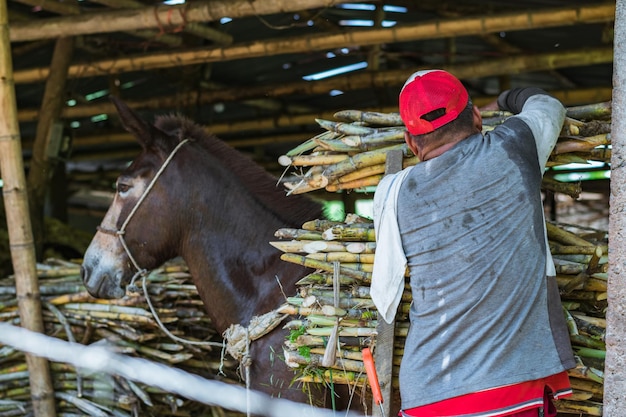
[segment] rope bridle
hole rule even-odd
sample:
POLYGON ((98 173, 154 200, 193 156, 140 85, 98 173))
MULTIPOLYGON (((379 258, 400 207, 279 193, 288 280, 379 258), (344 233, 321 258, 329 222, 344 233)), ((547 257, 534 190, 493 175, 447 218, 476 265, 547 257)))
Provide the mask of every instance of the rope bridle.
POLYGON ((156 182, 169 164, 175 155, 183 145, 190 141, 190 139, 184 139, 174 148, 165 160, 134 206, 122 225, 118 230, 98 226, 97 231, 118 237, 125 251, 133 266, 137 271, 127 287, 130 292, 140 293, 139 289, 135 284, 136 279, 142 276, 142 287, 145 298, 153 316, 160 327, 171 339, 184 343, 192 345, 206 345, 219 346, 225 349, 224 343, 205 341, 194 341, 181 338, 171 333, 164 325, 160 319, 150 299, 146 284, 146 280, 149 271, 145 268, 141 268, 136 260, 133 256, 124 238, 126 228, 140 206, 154 186, 156 182))
POLYGON ((137 271, 129 283, 128 288, 131 292, 137 292, 140 290, 136 287, 135 282, 138 277, 144 277, 148 274, 148 270, 140 267, 138 263, 133 256, 124 238, 126 228, 140 206, 154 186, 163 172, 180 148, 190 140, 188 139, 184 139, 174 148, 165 160, 134 206, 122 225, 118 230, 97 226, 97 231, 107 234, 113 235, 118 237, 122 246, 124 249, 133 266, 137 271))

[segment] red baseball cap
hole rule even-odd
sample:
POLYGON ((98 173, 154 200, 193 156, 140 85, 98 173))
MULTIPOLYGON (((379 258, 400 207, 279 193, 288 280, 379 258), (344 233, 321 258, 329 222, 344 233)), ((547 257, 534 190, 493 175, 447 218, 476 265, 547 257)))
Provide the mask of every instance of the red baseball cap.
POLYGON ((459 80, 451 74, 442 70, 426 70, 416 72, 406 81, 400 93, 399 100, 399 109, 401 118, 410 134, 417 135, 429 133, 442 126, 456 119, 461 112, 466 108, 469 100, 468 92, 459 80), (446 110, 441 116, 433 120, 426 120, 424 116, 438 109, 446 110))

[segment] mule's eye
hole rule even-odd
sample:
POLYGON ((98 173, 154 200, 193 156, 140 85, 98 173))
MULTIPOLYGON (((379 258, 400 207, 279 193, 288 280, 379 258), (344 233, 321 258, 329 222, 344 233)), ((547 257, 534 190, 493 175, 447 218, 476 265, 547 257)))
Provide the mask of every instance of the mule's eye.
POLYGON ((118 182, 116 186, 117 190, 118 193, 123 194, 129 191, 131 187, 129 184, 118 182))

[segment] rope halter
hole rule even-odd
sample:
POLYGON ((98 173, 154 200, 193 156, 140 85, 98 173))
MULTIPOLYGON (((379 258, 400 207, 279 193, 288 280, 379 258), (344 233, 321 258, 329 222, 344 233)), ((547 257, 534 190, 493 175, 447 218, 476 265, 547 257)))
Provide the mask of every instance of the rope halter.
POLYGON ((158 179, 180 148, 190 140, 188 139, 184 139, 174 148, 165 160, 135 205, 122 225, 118 230, 106 228, 98 225, 97 230, 104 233, 114 235, 118 237, 122 246, 124 249, 133 266, 137 271, 132 278, 127 288, 132 292, 139 292, 139 288, 135 284, 136 278, 148 275, 148 270, 140 267, 138 263, 133 256, 128 246, 125 241, 124 236, 126 228, 141 204, 145 199, 156 183, 158 179))

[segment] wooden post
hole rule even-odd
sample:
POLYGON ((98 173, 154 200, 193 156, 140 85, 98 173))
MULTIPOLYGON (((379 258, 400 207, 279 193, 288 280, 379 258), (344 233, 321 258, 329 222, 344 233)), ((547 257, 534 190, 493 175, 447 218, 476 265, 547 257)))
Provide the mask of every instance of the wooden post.
POLYGON ((41 255, 43 250, 44 230, 44 206, 49 184, 57 162, 62 136, 57 124, 64 106, 67 75, 74 49, 74 38, 60 38, 56 42, 51 62, 51 71, 46 83, 37 125, 36 135, 28 178, 28 188, 30 211, 36 254, 41 255))
POLYGON ((626 50, 624 44, 626 40, 626 0, 617 0, 614 36, 614 46, 613 89, 611 133, 612 147, 609 216, 609 244, 608 295, 608 309, 606 315, 607 325, 603 415, 607 417, 623 416, 626 409, 626 241, 626 76, 626 50))
MULTIPOLYGON (((391 323, 387 323, 381 318, 379 318, 377 327, 376 348, 374 352, 374 357, 376 365, 381 392, 383 399, 383 407, 385 417, 391 417, 392 391, 393 367, 393 355, 395 335, 395 320, 391 323)), ((402 170, 402 163, 403 155, 401 150, 395 150, 387 152, 385 171, 386 175, 396 173, 402 170)), ((382 417, 383 412, 377 404, 373 404, 372 413, 372 417, 382 417)))
MULTIPOLYGON (((9 37, 6 0, 0 0, 0 172, 3 182, 3 193, 10 243, 11 256, 15 274, 16 290, 21 325, 27 329, 42 333, 44 329, 42 315, 34 252, 34 248, 30 221, 20 138, 16 107, 16 102, 13 78, 11 51, 9 37)), ((28 369, 34 415, 38 417, 56 417, 54 398, 48 363, 46 359, 27 353, 26 358, 28 369)))

